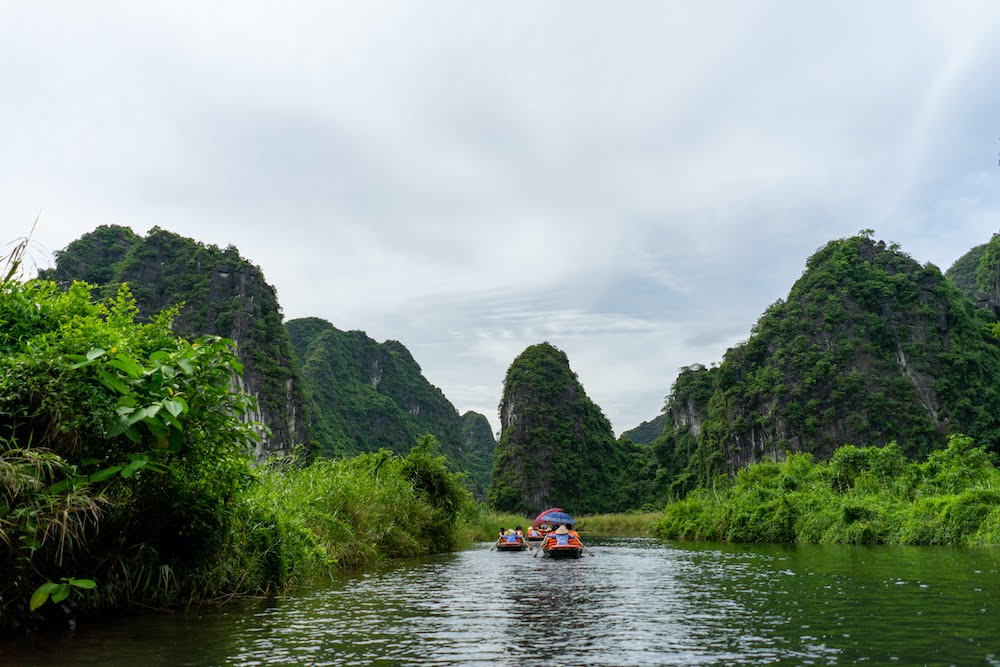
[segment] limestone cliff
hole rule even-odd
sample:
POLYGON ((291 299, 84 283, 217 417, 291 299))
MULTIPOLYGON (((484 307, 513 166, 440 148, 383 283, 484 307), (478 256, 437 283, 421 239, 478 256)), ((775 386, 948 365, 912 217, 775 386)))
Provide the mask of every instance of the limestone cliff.
POLYGON ((500 412, 502 431, 495 455, 490 500, 501 510, 530 513, 555 505, 580 513, 610 512, 622 509, 620 477, 625 466, 625 454, 615 440, 610 424, 598 406, 590 400, 571 368, 564 352, 545 342, 529 347, 514 360, 507 372, 500 412))
POLYGON ((990 315, 980 310, 932 265, 922 266, 895 246, 875 241, 866 234, 829 243, 808 260, 806 270, 785 299, 772 305, 759 320, 747 341, 729 350, 718 368, 687 368, 675 384, 667 403, 671 426, 652 446, 661 468, 660 478, 679 490, 710 482, 715 474, 734 471, 753 462, 783 457, 787 451, 807 451, 824 459, 842 444, 882 445, 895 440, 913 457, 943 446, 947 433, 966 432, 996 452, 1000 447, 1000 350, 989 334, 990 315))
POLYGON ((995 234, 988 243, 976 246, 956 261, 945 273, 961 290, 976 302, 977 306, 987 311, 995 318, 1000 318, 1000 234, 995 234))
POLYGON ((489 422, 485 416, 476 412, 468 411, 460 417, 460 427, 463 438, 462 448, 467 467, 467 471, 471 479, 475 481, 475 489, 484 495, 489 482, 492 465, 492 461, 497 442, 489 422))
POLYGON ((258 399, 259 419, 269 428, 255 454, 260 459, 274 452, 286 452, 307 440, 301 392, 293 364, 290 342, 282 324, 282 317, 274 288, 267 284, 260 269, 240 256, 236 248, 231 245, 224 250, 154 227, 144 239, 126 227, 102 226, 57 252, 55 268, 41 273, 41 277, 63 282, 82 280, 98 285, 98 293, 112 294, 122 282, 129 285, 142 315, 147 317, 169 307, 180 306, 173 329, 183 336, 214 334, 235 340, 244 367, 243 388, 258 399))
POLYGON ((360 331, 342 331, 318 317, 289 320, 287 327, 301 370, 312 414, 312 432, 317 449, 322 454, 336 456, 388 449, 405 455, 421 436, 429 433, 436 437, 447 460, 454 470, 468 472, 472 489, 480 494, 485 491, 492 448, 477 439, 470 446, 457 411, 440 390, 428 382, 407 348, 397 341, 379 343, 360 331))

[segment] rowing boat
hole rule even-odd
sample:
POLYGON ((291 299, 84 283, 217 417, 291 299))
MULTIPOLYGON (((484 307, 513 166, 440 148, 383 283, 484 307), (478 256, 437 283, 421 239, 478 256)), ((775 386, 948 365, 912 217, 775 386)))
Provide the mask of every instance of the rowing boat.
POLYGON ((568 559, 581 558, 583 554, 583 547, 572 545, 552 545, 554 546, 542 547, 542 556, 555 559, 568 559))

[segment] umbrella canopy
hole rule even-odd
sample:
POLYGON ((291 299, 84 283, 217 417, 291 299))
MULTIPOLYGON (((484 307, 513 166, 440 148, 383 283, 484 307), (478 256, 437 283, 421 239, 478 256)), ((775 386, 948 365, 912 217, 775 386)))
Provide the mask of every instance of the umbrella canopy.
POLYGON ((571 525, 576 523, 575 519, 570 515, 562 510, 562 508, 551 508, 544 511, 537 516, 532 525, 534 528, 543 523, 556 524, 569 524, 571 525))

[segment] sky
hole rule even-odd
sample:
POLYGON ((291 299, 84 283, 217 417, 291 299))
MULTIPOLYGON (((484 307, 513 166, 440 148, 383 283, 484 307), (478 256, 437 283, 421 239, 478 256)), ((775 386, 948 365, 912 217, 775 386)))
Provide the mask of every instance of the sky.
POLYGON ((120 224, 144 234, 155 225, 221 248, 233 244, 275 285, 285 318, 320 316, 339 328, 400 341, 460 412, 481 411, 499 431, 498 408, 507 367, 525 347, 545 340, 565 351, 584 388, 620 433, 658 415, 681 366, 718 363, 728 348, 745 339, 766 306, 786 296, 810 255, 827 242, 865 230, 944 270, 1000 227, 1000 2, 839 2, 835 3, 678 1, 574 2, 365 1, 353 2, 61 2, 0 0, 0 246, 33 232, 30 259, 40 267, 52 266, 52 253, 101 224, 120 224))

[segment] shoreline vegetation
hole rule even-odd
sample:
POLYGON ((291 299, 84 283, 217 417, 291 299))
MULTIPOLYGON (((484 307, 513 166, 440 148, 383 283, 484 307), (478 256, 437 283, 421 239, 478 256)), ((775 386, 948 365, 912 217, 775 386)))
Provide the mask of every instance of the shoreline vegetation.
POLYGON ((286 457, 255 467, 251 452, 264 426, 246 419, 257 412, 255 399, 233 387, 242 370, 233 341, 210 335, 187 341, 172 332, 173 310, 142 321, 127 285, 106 303, 94 300, 91 285, 77 282, 64 291, 51 280, 21 280, 18 270, 27 239, 0 264, 0 517, 0 633, 73 627, 77 619, 128 610, 156 609, 241 595, 267 595, 294 583, 391 558, 449 551, 491 535, 485 506, 474 501, 461 476, 449 470, 433 436, 423 437, 405 456, 382 451, 339 460, 286 457))
POLYGON ((840 446, 829 461, 814 462, 810 453, 790 454, 784 461, 757 463, 741 470, 733 478, 719 477, 711 488, 701 488, 668 505, 654 532, 659 538, 743 542, 819 543, 970 546, 1000 544, 1000 473, 985 448, 976 446, 970 437, 956 434, 950 437, 946 448, 930 453, 922 463, 908 460, 895 442, 883 447, 840 446))

